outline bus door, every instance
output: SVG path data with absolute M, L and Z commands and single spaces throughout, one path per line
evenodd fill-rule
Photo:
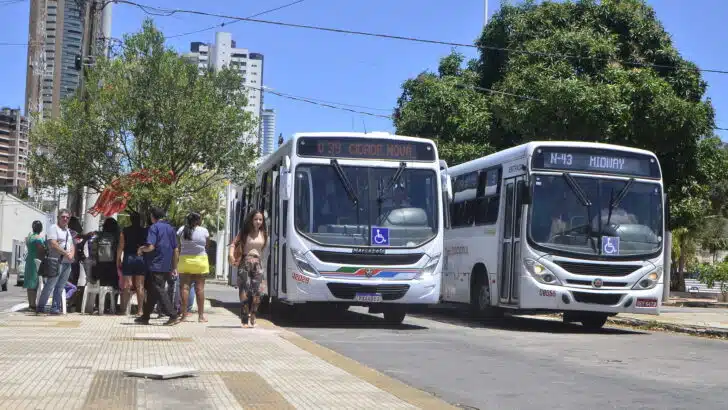
M 504 179 L 504 214 L 502 231 L 502 246 L 499 281 L 499 300 L 503 304 L 517 305 L 519 300 L 521 265 L 521 225 L 523 201 L 522 195 L 525 182 L 525 175 Z
M 273 175 L 271 206 L 271 245 L 269 259 L 268 283 L 269 287 L 268 292 L 270 296 L 278 296 L 279 263 L 280 235 L 281 229 L 285 229 L 282 225 L 280 219 L 281 214 L 279 180 L 279 173 L 274 170 Z

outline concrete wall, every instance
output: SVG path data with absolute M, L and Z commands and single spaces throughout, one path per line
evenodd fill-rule
M 23 240 L 32 231 L 32 222 L 36 220 L 40 220 L 44 226 L 43 234 L 45 234 L 48 222 L 47 215 L 39 209 L 29 205 L 12 195 L 0 192 L 0 251 L 7 256 L 13 252 L 13 240 Z

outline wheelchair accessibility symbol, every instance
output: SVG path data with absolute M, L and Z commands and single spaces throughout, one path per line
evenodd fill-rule
M 389 246 L 389 228 L 371 227 L 371 241 L 372 245 L 379 246 Z
M 608 255 L 619 255 L 620 251 L 620 237 L 602 236 L 602 250 L 603 254 Z

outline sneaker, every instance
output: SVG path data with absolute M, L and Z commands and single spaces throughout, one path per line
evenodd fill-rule
M 173 326 L 179 324 L 181 321 L 181 317 L 179 316 L 175 317 L 170 317 L 170 319 L 162 325 L 167 326 Z

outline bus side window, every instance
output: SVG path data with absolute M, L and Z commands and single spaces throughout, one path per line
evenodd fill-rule
M 451 224 L 453 228 L 466 227 L 473 226 L 475 221 L 476 204 L 475 200 L 478 178 L 478 172 L 472 172 L 467 174 L 458 176 L 453 178 L 453 200 L 451 206 Z
M 297 172 L 295 176 L 294 198 L 294 223 L 298 230 L 308 233 L 312 232 L 310 217 L 310 190 L 308 174 L 303 172 Z
M 493 224 L 497 223 L 500 194 L 501 178 L 501 167 L 480 171 L 476 196 L 476 206 L 475 225 L 483 225 Z

